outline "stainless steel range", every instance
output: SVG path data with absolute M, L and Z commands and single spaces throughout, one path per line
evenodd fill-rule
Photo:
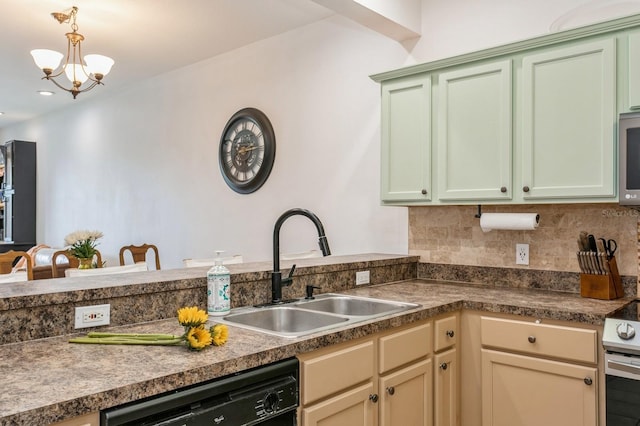
M 638 315 L 638 300 L 629 305 L 626 309 L 613 317 L 605 320 L 603 336 L 603 344 L 605 351 L 606 398 L 606 426 L 640 426 L 640 319 Z

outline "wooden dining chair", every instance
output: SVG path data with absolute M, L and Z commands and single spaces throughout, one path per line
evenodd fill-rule
M 27 280 L 33 280 L 33 262 L 31 256 L 27 252 L 23 251 L 17 251 L 12 250 L 0 254 L 0 274 L 9 274 L 13 272 L 13 267 L 15 262 L 17 258 L 22 257 L 26 260 L 26 272 Z
M 154 245 L 150 244 L 143 244 L 139 246 L 133 245 L 124 246 L 120 249 L 119 256 L 120 265 L 123 266 L 125 265 L 125 260 L 124 256 L 125 252 L 129 251 L 134 263 L 142 262 L 146 262 L 146 257 L 149 250 L 153 250 L 155 257 L 155 265 L 157 270 L 161 270 L 160 264 L 158 248 Z
M 51 261 L 52 274 L 52 278 L 65 277 L 65 270 L 71 268 L 79 268 L 79 259 L 74 256 L 67 250 L 60 250 L 53 253 Z M 96 253 L 94 259 L 98 268 L 102 268 L 103 264 L 100 252 L 96 250 Z M 67 263 L 58 263 L 58 257 L 64 257 L 68 259 Z

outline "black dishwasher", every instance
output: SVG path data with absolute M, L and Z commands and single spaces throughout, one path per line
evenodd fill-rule
M 297 358 L 292 358 L 204 383 L 104 410 L 100 414 L 100 426 L 207 426 L 218 425 L 235 426 L 248 425 L 281 426 L 296 425 L 296 410 L 299 400 L 298 382 L 299 372 L 299 365 Z

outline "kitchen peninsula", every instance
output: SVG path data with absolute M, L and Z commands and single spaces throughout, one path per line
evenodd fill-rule
M 0 352 L 3 392 L 0 398 L 0 425 L 46 425 L 294 356 L 445 314 L 463 310 L 537 318 L 544 322 L 562 321 L 589 327 L 601 327 L 604 318 L 627 305 L 629 298 L 608 301 L 581 298 L 578 294 L 513 288 L 499 288 L 473 284 L 417 279 L 418 258 L 414 256 L 369 254 L 348 256 L 337 256 L 299 261 L 294 285 L 285 289 L 284 297 L 303 297 L 304 286 L 310 284 L 321 287 L 320 293 L 337 292 L 421 304 L 418 308 L 360 323 L 294 339 L 277 337 L 230 326 L 228 344 L 198 352 L 190 352 L 181 347 L 75 345 L 67 342 L 73 331 L 73 307 L 105 303 L 111 303 L 112 329 L 129 332 L 181 333 L 181 327 L 175 319 L 175 308 L 190 305 L 205 306 L 205 268 L 180 269 L 130 274 L 126 277 L 108 276 L 103 277 L 48 280 L 31 283 L 17 283 L 0 289 L 0 316 L 3 326 Z M 270 291 L 268 262 L 229 265 L 232 275 L 232 307 L 268 301 Z M 370 270 L 372 285 L 355 287 L 355 271 Z M 287 263 L 282 265 L 285 270 L 292 265 Z

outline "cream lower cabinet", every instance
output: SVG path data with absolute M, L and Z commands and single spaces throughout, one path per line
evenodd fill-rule
M 379 426 L 407 425 L 430 425 L 432 413 L 430 398 L 432 380 L 431 376 L 432 364 L 430 359 L 413 364 L 408 367 L 379 378 L 380 408 Z
M 434 426 L 459 426 L 459 393 L 458 352 L 456 348 L 459 334 L 459 316 L 457 313 L 434 319 Z
M 596 330 L 569 327 L 541 322 L 488 317 L 482 316 L 480 322 L 482 347 L 481 351 L 482 385 L 482 426 L 596 426 L 598 422 L 599 371 L 597 367 L 598 351 L 598 335 Z
M 92 413 L 80 416 L 67 420 L 50 425 L 51 426 L 99 426 L 100 422 L 99 413 L 95 412 L 97 413 Z
M 432 392 L 432 330 L 430 322 L 422 322 L 371 336 L 367 338 L 332 346 L 316 351 L 299 355 L 301 376 L 299 421 L 302 426 L 357 426 L 361 425 L 372 426 L 431 426 L 433 417 Z
M 483 425 L 504 426 L 555 426 L 597 426 L 597 387 L 595 383 L 597 376 L 596 368 L 488 350 L 482 350 L 483 374 Z

